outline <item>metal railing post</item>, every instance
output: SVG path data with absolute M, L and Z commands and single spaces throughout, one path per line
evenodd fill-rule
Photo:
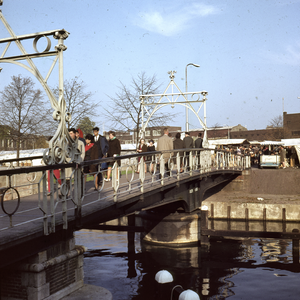
M 114 192 L 114 202 L 117 202 L 117 195 L 119 187 L 119 170 L 118 163 L 119 162 L 115 161 L 112 169 L 112 185 Z
M 49 171 L 43 171 L 42 188 L 43 206 L 43 211 L 44 215 L 43 219 L 44 227 L 44 234 L 47 235 L 49 234 L 48 227 L 48 213 L 47 196 L 47 172 Z
M 77 163 L 74 175 L 74 200 L 76 204 L 75 210 L 74 212 L 76 220 L 76 226 L 80 227 L 81 223 L 81 211 L 82 205 L 81 201 L 82 197 L 82 186 L 84 178 L 84 176 L 82 176 L 80 164 L 79 166 Z
M 161 185 L 165 184 L 164 183 L 164 178 L 165 166 L 163 154 L 162 152 L 160 155 L 160 171 Z
M 180 152 L 177 152 L 176 157 L 177 172 L 177 180 L 181 179 L 180 178 L 180 172 L 181 168 L 180 159 Z
M 145 171 L 144 156 L 143 156 L 141 157 L 140 158 L 140 170 L 139 175 L 141 190 L 142 194 L 144 191 L 144 185 L 145 175 Z
M 50 216 L 51 214 L 50 229 L 51 233 L 54 232 L 55 232 L 55 214 L 54 197 L 54 182 L 53 178 L 54 174 L 53 170 L 49 170 L 48 173 L 49 177 L 50 177 L 48 181 L 50 185 L 48 188 L 48 189 L 50 192 Z M 45 177 L 47 177 L 46 175 Z
M 189 152 L 189 172 L 190 176 L 192 176 L 193 166 L 193 152 L 191 149 Z

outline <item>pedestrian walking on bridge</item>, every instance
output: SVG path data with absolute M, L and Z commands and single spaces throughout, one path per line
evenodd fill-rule
M 120 141 L 116 138 L 115 133 L 114 131 L 109 131 L 109 149 L 107 155 L 107 157 L 115 157 L 120 156 L 121 150 L 121 148 Z M 104 178 L 105 181 L 110 181 L 111 179 L 110 180 L 111 171 L 115 161 L 110 161 L 108 164 L 107 178 L 106 179 Z M 117 161 L 118 166 L 120 166 L 120 160 Z
M 168 136 L 169 134 L 168 128 L 164 128 L 164 135 L 158 139 L 157 146 L 157 150 L 159 151 L 168 150 L 172 150 L 173 148 L 173 142 L 172 138 Z M 167 175 L 170 176 L 170 172 L 168 164 L 168 161 L 171 156 L 173 156 L 173 153 L 168 153 L 168 152 L 162 154 L 164 159 L 165 167 L 166 172 L 167 170 Z M 161 173 L 159 176 L 161 177 Z

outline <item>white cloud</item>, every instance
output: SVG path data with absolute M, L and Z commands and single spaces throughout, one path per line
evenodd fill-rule
M 188 15 L 195 16 L 200 16 L 202 17 L 213 14 L 216 14 L 218 11 L 216 7 L 209 5 L 202 4 L 198 3 L 194 3 L 188 7 L 185 8 L 185 10 Z
M 177 11 L 169 12 L 158 12 L 160 11 L 145 12 L 141 13 L 135 21 L 136 25 L 140 27 L 149 31 L 158 33 L 167 36 L 172 36 L 186 29 L 191 25 L 191 21 L 196 18 L 203 17 L 208 15 L 215 14 L 219 11 L 214 6 L 195 3 L 191 4 Z
M 300 66 L 300 42 L 298 42 L 294 45 L 287 45 L 284 50 L 280 53 L 277 53 L 269 51 L 269 52 L 263 54 L 264 57 L 271 61 L 279 64 L 283 64 L 295 66 Z

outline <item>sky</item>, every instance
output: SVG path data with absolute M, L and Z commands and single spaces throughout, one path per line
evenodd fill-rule
M 133 78 L 144 71 L 149 78 L 154 75 L 162 86 L 161 93 L 170 82 L 168 71 L 176 71 L 174 82 L 185 92 L 185 69 L 188 63 L 199 64 L 199 68 L 192 66 L 187 66 L 187 77 L 188 91 L 208 91 L 206 106 L 207 126 L 234 126 L 240 124 L 250 129 L 263 129 L 270 124 L 271 119 L 280 115 L 285 111 L 289 113 L 300 113 L 300 20 L 300 0 L 219 0 L 211 1 L 188 0 L 132 1 L 100 0 L 94 1 L 80 0 L 4 0 L 0 9 L 16 35 L 20 35 L 64 28 L 70 33 L 64 44 L 68 47 L 64 54 L 64 79 L 69 80 L 77 76 L 86 84 L 86 92 L 93 92 L 93 102 L 101 102 L 100 106 L 95 107 L 99 117 L 93 119 L 99 127 L 110 130 L 110 120 L 104 117 L 103 107 L 107 107 L 110 101 L 109 96 L 114 97 L 119 90 L 120 82 L 129 87 Z M 11 76 L 16 75 L 33 76 L 29 72 L 19 66 L 1 63 L 0 91 L 11 82 Z M 167 125 L 185 127 L 185 107 L 178 105 L 162 108 L 165 113 L 175 113 L 176 117 Z M 34 59 L 41 73 L 46 75 L 53 59 L 52 57 Z M 189 129 L 201 128 L 196 116 L 189 113 Z M 58 85 L 57 66 L 47 83 L 53 87 Z M 0 39 L 10 36 L 0 21 Z M 27 41 L 23 43 L 28 52 L 32 52 L 32 44 Z M 38 50 L 43 49 L 45 42 L 41 39 L 38 44 Z M 198 114 L 203 121 L 203 108 Z M 0 43 L 0 55 L 4 49 L 4 45 Z M 18 51 L 11 46 L 9 52 Z M 36 88 L 42 88 L 37 81 Z

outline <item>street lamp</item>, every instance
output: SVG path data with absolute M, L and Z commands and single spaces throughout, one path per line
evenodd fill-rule
M 186 89 L 186 94 L 187 92 L 187 67 L 190 65 L 191 65 L 195 67 L 200 67 L 200 65 L 192 63 L 191 63 L 187 64 L 185 69 L 185 73 L 186 83 L 185 81 Z M 188 116 L 188 108 L 186 105 L 186 129 L 187 133 L 189 131 Z M 186 96 L 188 100 L 188 95 L 186 95 Z
M 228 124 L 224 124 L 223 127 L 226 126 L 227 126 L 227 138 L 230 139 L 229 127 Z

